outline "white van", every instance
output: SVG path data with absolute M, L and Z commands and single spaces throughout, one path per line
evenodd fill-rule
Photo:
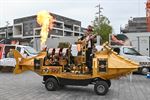
M 139 73 L 145 74 L 150 71 L 150 57 L 141 55 L 141 54 L 132 47 L 130 46 L 112 46 L 113 50 L 118 53 L 118 54 L 127 58 L 136 62 L 140 64 L 140 68 L 138 70 Z
M 26 58 L 27 57 L 32 57 L 38 54 L 38 52 L 35 52 L 37 51 L 32 48 L 33 47 L 27 46 L 17 45 L 5 44 L 1 44 L 0 47 L 0 51 L 1 55 L 0 60 L 0 67 L 7 66 L 11 67 L 15 67 L 16 63 L 16 60 L 13 58 L 8 57 L 8 53 L 10 50 L 11 49 L 15 49 L 19 51 L 22 55 L 22 56 Z

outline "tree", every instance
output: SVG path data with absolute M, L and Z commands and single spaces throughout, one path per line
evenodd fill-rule
M 110 26 L 110 22 L 108 18 L 104 16 L 101 16 L 99 21 L 99 18 L 96 17 L 93 24 L 94 28 L 94 33 L 99 33 L 97 34 L 101 36 L 101 43 L 103 43 L 107 41 L 109 41 L 109 34 L 111 34 L 113 29 L 111 25 Z

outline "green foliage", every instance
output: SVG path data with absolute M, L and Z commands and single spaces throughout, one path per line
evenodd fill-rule
M 101 16 L 99 21 L 97 17 L 96 17 L 93 24 L 94 28 L 94 33 L 96 33 L 101 36 L 101 43 L 103 43 L 107 41 L 109 41 L 109 34 L 111 34 L 113 29 L 111 25 L 110 26 L 110 22 L 108 18 L 104 16 Z

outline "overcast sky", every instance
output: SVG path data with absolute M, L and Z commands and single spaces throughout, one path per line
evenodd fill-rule
M 100 3 L 103 8 L 102 13 L 102 14 L 108 17 L 111 22 L 111 26 L 112 25 L 114 29 L 114 33 L 119 33 L 120 26 L 126 24 L 127 22 L 130 17 L 145 17 L 146 13 L 145 8 L 145 4 L 147 0 L 0 0 L 0 26 L 4 26 L 6 25 L 6 21 L 8 21 L 12 24 L 13 19 L 28 16 L 34 15 L 38 12 L 42 10 L 46 10 L 50 12 L 54 13 L 71 18 L 81 21 L 83 27 L 87 27 L 94 19 L 96 15 L 95 13 L 98 11 L 98 8 L 94 7 Z

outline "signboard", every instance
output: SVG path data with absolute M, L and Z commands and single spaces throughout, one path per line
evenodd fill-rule
M 132 45 L 128 37 L 124 34 L 118 34 L 114 35 L 116 34 L 111 34 L 109 40 L 110 45 L 114 45 L 127 46 L 132 46 Z

